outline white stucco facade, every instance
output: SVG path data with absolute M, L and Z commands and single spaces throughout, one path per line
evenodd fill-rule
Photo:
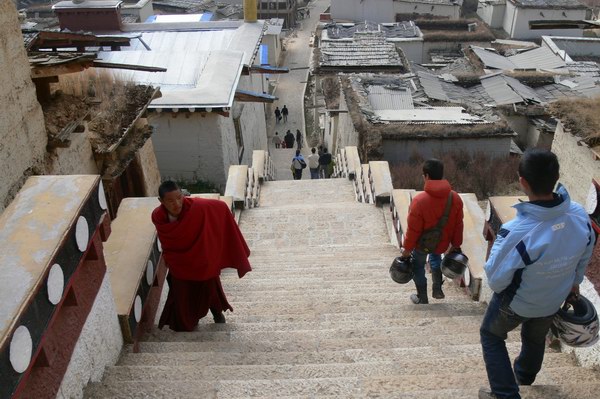
M 496 29 L 503 27 L 504 15 L 506 11 L 506 0 L 480 0 L 478 5 L 477 12 L 478 16 L 489 26 Z
M 162 178 L 179 180 L 191 182 L 199 180 L 210 182 L 220 187 L 224 187 L 230 165 L 251 164 L 253 150 L 267 150 L 266 121 L 263 103 L 235 102 L 227 117 L 213 112 L 163 112 L 153 114 L 149 122 L 154 126 L 153 143 L 160 172 Z M 243 75 L 237 88 L 262 93 L 263 80 L 260 74 Z
M 511 38 L 518 39 L 535 39 L 545 35 L 564 36 L 583 36 L 583 29 L 564 29 L 542 30 L 531 30 L 529 27 L 529 21 L 540 20 L 582 20 L 586 18 L 587 11 L 585 8 L 577 9 L 562 9 L 540 8 L 523 8 L 516 5 L 508 0 L 506 6 L 502 27 L 504 31 L 508 33 Z
M 73 352 L 66 372 L 57 395 L 57 399 L 78 399 L 83 397 L 83 388 L 90 382 L 99 382 L 106 367 L 114 365 L 117 361 L 123 346 L 122 335 L 116 312 L 109 276 L 107 274 L 104 278 L 91 310 L 84 325 L 79 338 Z
M 460 18 L 461 7 L 460 1 L 454 3 L 441 1 L 437 2 L 433 1 L 404 0 L 331 0 L 331 17 L 337 21 L 341 20 L 356 21 L 369 21 L 383 23 L 387 23 L 396 22 L 396 14 L 413 14 L 430 15 L 444 17 L 448 17 L 454 19 Z

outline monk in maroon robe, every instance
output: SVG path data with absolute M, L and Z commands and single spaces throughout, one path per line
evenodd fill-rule
M 250 251 L 239 228 L 226 204 L 218 200 L 184 197 L 178 186 L 173 181 L 164 181 L 159 188 L 159 200 L 161 205 L 152 212 L 152 220 L 156 228 L 162 247 L 164 258 L 169 270 L 167 281 L 169 285 L 169 292 L 164 309 L 159 321 L 159 329 L 168 324 L 173 331 L 192 331 L 202 317 L 206 316 L 210 309 L 216 323 L 225 323 L 224 311 L 233 309 L 227 300 L 220 281 L 220 271 L 228 267 L 236 268 L 241 279 L 251 268 L 248 259 Z

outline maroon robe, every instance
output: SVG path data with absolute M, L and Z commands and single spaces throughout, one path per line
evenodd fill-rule
M 176 221 L 170 223 L 166 208 L 161 205 L 152 212 L 152 220 L 156 227 L 163 251 L 163 256 L 170 271 L 168 279 L 170 291 L 159 324 L 159 329 L 168 324 L 174 331 L 190 331 L 194 329 L 199 319 L 205 316 L 209 309 L 216 313 L 227 310 L 233 310 L 227 300 L 222 288 L 219 276 L 222 269 L 229 267 L 236 268 L 241 279 L 251 268 L 248 259 L 250 252 L 239 228 L 226 204 L 217 200 L 185 197 L 182 210 Z

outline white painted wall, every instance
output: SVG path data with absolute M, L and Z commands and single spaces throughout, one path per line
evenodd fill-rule
M 281 52 L 281 42 L 280 37 L 281 36 L 277 35 L 268 34 L 263 37 L 263 44 L 268 45 L 268 61 L 271 66 L 278 66 L 278 63 Z
M 458 19 L 461 15 L 461 6 L 457 4 L 437 4 L 413 2 L 409 0 L 405 1 L 401 0 L 394 0 L 393 5 L 395 14 L 422 14 L 426 15 L 428 14 L 440 17 L 447 17 L 451 19 Z
M 557 155 L 560 165 L 560 181 L 567 189 L 573 199 L 581 204 L 586 204 L 587 196 L 594 178 L 600 181 L 600 162 L 594 155 L 588 146 L 582 142 L 580 138 L 565 131 L 563 125 L 559 122 L 554 135 L 554 140 L 552 144 L 552 151 Z
M 209 181 L 218 184 L 225 183 L 226 175 L 223 169 L 223 153 L 220 149 L 222 142 L 221 121 L 224 117 L 214 113 L 191 113 L 187 118 L 184 112 L 175 114 L 163 113 L 151 115 L 150 123 L 154 126 L 153 143 L 160 173 L 163 179 L 173 179 L 186 181 L 199 180 Z
M 482 20 L 492 28 L 502 28 L 503 26 L 504 15 L 506 11 L 506 4 L 499 4 L 495 2 L 480 1 L 477 9 L 477 13 Z
M 395 22 L 395 15 L 394 6 L 392 0 L 331 0 L 331 17 L 335 20 L 364 21 L 381 22 Z
M 449 17 L 455 19 L 460 18 L 461 6 L 454 4 L 441 4 L 421 3 L 408 0 L 407 1 L 397 0 L 331 0 L 331 15 L 334 20 L 368 21 L 384 23 L 395 22 L 396 14 L 432 14 L 430 15 Z
M 58 392 L 57 399 L 77 399 L 83 397 L 83 388 L 90 382 L 99 382 L 104 372 L 105 367 L 114 365 L 118 360 L 123 344 L 122 334 L 118 320 L 108 273 L 104 278 L 91 310 L 84 325 Z
M 587 11 L 584 9 L 579 10 L 567 9 L 563 10 L 523 8 L 519 8 L 510 2 L 507 2 L 503 23 L 503 28 L 513 39 L 535 39 L 545 35 L 564 36 L 583 36 L 583 29 L 529 30 L 529 21 L 534 20 L 581 20 L 586 18 Z
M 46 174 L 53 175 L 97 174 L 99 173 L 94 157 L 92 147 L 89 141 L 88 130 L 82 133 L 75 133 L 71 134 L 71 145 L 66 148 L 56 148 L 54 152 L 56 155 L 52 157 L 53 161 L 47 165 Z
M 35 87 L 31 80 L 29 62 L 24 47 L 16 10 L 11 0 L 0 0 L 0 58 L 0 85 L 1 89 L 0 102 L 0 169 L 2 173 L 0 179 L 0 213 L 5 208 L 24 182 L 26 178 L 25 173 L 34 165 L 43 167 L 42 162 L 46 150 L 47 138 L 42 111 L 36 97 Z
M 393 163 L 408 161 L 412 154 L 416 153 L 420 154 L 423 158 L 430 158 L 440 153 L 465 150 L 471 153 L 481 152 L 489 155 L 493 157 L 498 156 L 509 156 L 511 137 L 491 137 L 489 138 L 432 139 L 422 140 L 411 139 L 401 140 L 396 140 L 384 139 L 383 144 L 384 160 Z
M 404 54 L 408 60 L 418 63 L 425 62 L 424 57 L 424 45 L 423 38 L 411 38 L 409 39 L 388 39 L 387 41 L 394 43 L 397 48 L 401 49 Z
M 200 180 L 207 181 L 224 188 L 226 182 L 229 166 L 239 164 L 237 140 L 233 118 L 240 118 L 244 149 L 242 164 L 251 164 L 252 152 L 257 149 L 267 150 L 266 120 L 263 103 L 241 103 L 235 102 L 228 117 L 212 113 L 165 113 L 153 114 L 149 122 L 154 126 L 153 143 L 160 172 L 162 179 L 169 178 L 186 181 Z M 241 76 L 238 88 L 259 93 L 263 92 L 263 77 L 259 74 Z

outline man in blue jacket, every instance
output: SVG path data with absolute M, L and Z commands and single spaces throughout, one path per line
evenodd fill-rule
M 518 385 L 532 385 L 542 365 L 545 347 L 545 339 L 555 314 L 571 292 L 577 294 L 594 247 L 594 236 L 588 216 L 580 204 L 572 202 L 565 188 L 561 184 L 552 192 L 559 177 L 559 164 L 556 156 L 549 151 L 534 149 L 524 153 L 519 165 L 519 184 L 530 200 L 516 205 L 517 217 L 503 225 L 499 231 L 485 267 L 489 285 L 494 292 L 480 329 L 481 343 L 491 391 L 483 388 L 479 391 L 479 398 L 520 398 Z M 515 359 L 513 372 L 505 343 L 507 333 L 520 325 L 522 344 L 520 355 Z

